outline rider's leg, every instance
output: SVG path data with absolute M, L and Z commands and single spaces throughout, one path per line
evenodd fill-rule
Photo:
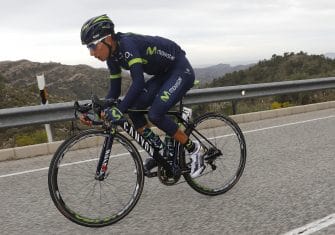
M 179 127 L 173 136 L 173 138 L 179 142 L 183 145 L 184 145 L 188 152 L 193 152 L 195 148 L 196 147 L 194 142 L 190 140 L 188 136 L 186 135 L 184 131 L 182 131 Z
M 165 78 L 160 76 L 155 76 L 148 81 L 147 81 L 145 87 L 141 93 L 136 102 L 131 108 L 137 110 L 145 109 L 151 105 L 153 101 L 161 87 L 163 82 L 164 82 Z M 128 112 L 128 114 L 138 132 L 147 139 L 155 146 L 159 149 L 163 148 L 163 144 L 158 135 L 153 132 L 150 128 L 150 126 L 144 114 L 136 112 Z M 150 170 L 157 166 L 157 162 L 152 158 L 148 157 L 150 158 L 145 159 L 144 163 L 143 163 L 145 175 L 150 175 Z
M 135 104 L 132 105 L 131 109 L 138 110 L 140 110 L 145 109 L 151 105 L 156 95 L 160 89 L 164 80 L 157 76 L 153 76 L 150 80 L 146 82 L 145 87 L 137 98 Z M 136 129 L 139 133 L 143 134 L 145 128 L 150 128 L 150 127 L 146 118 L 144 114 L 137 112 L 132 112 L 128 111 L 128 114 L 134 125 Z
M 148 114 L 149 120 L 172 137 L 173 137 L 182 144 L 186 144 L 189 138 L 180 130 L 178 130 L 178 125 L 168 116 L 166 114 L 171 108 L 183 98 L 189 89 L 191 89 L 194 83 L 195 78 L 193 70 L 191 66 L 185 56 L 180 56 L 176 61 L 174 68 L 169 71 L 166 75 L 164 83 L 162 84 L 153 101 L 150 109 Z
M 153 76 L 150 80 L 146 82 L 145 87 L 142 91 L 135 104 L 130 109 L 140 110 L 145 109 L 151 105 L 163 82 L 165 78 L 160 76 Z M 162 149 L 163 145 L 158 136 L 151 130 L 147 120 L 143 114 L 138 112 L 128 112 L 129 116 L 133 123 L 137 131 L 147 139 L 157 148 Z
M 170 77 L 165 81 L 153 102 L 148 114 L 149 120 L 159 128 L 164 131 L 169 135 L 185 146 L 186 149 L 190 154 L 192 161 L 191 177 L 195 177 L 201 174 L 204 168 L 203 159 L 203 150 L 198 142 L 194 142 L 190 139 L 188 137 L 169 116 L 165 115 L 168 111 L 172 107 L 178 102 L 179 102 L 189 89 L 193 86 L 194 82 L 194 75 L 193 70 L 185 57 L 181 57 L 183 58 L 178 58 L 176 68 L 170 73 Z

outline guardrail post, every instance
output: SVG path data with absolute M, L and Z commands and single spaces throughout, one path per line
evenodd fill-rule
M 233 100 L 232 103 L 232 109 L 233 115 L 237 114 L 237 101 Z
M 47 96 L 47 92 L 45 86 L 45 81 L 44 74 L 40 75 L 38 75 L 36 76 L 38 85 L 40 92 L 41 101 L 41 105 L 47 105 L 48 103 Z M 50 124 L 45 124 L 45 128 L 47 136 L 48 142 L 49 143 L 53 142 L 53 138 Z

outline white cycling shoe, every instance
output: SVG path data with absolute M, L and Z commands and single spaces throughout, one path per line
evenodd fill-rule
M 190 176 L 193 178 L 197 177 L 201 175 L 205 168 L 204 161 L 204 150 L 198 141 L 194 141 L 195 147 L 194 151 L 191 154 L 190 152 L 191 164 L 191 171 Z

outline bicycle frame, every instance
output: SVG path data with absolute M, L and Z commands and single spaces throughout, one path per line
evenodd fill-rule
M 117 125 L 118 126 L 111 127 L 110 131 L 110 135 L 105 139 L 97 167 L 97 172 L 96 179 L 103 180 L 105 176 L 105 172 L 107 171 L 107 167 L 110 155 L 113 142 L 113 136 L 116 132 L 116 127 L 119 126 L 131 137 L 147 152 L 149 156 L 153 158 L 168 171 L 173 172 L 171 165 L 165 160 L 163 155 L 160 150 L 156 148 L 138 132 L 134 126 L 128 122 L 127 118 L 122 123 Z M 168 115 L 176 117 L 179 123 L 181 123 L 185 126 L 186 130 L 193 127 L 192 123 L 190 123 L 183 119 L 181 111 L 168 111 L 167 114 Z M 144 114 L 148 114 L 148 110 L 136 110 L 128 109 L 127 113 L 131 112 L 135 112 Z M 176 142 L 178 144 L 175 147 L 176 151 L 180 149 L 180 143 Z M 179 156 L 179 151 L 176 156 Z

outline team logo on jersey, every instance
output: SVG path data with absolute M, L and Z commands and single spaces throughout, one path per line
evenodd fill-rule
M 182 82 L 182 78 L 180 77 L 179 76 L 175 84 L 170 88 L 169 89 L 168 91 L 163 91 L 163 95 L 160 96 L 160 97 L 163 102 L 167 102 L 170 98 L 170 95 L 174 93 L 180 86 Z
M 150 47 L 147 48 L 146 53 L 148 55 L 152 55 L 156 54 L 157 48 L 156 46 L 152 48 Z
M 133 54 L 131 54 L 131 53 L 127 51 L 126 53 L 125 51 L 125 55 L 124 55 L 126 59 L 127 59 L 133 56 Z
M 163 95 L 161 96 L 160 97 L 163 102 L 167 102 L 168 101 L 170 97 L 170 93 L 167 91 L 163 91 Z
M 156 46 L 154 47 L 147 47 L 146 51 L 146 55 L 150 55 L 150 56 L 154 55 L 158 55 L 166 58 L 173 61 L 174 59 L 175 61 L 175 56 L 173 56 L 173 55 L 169 53 L 159 49 L 158 50 Z

